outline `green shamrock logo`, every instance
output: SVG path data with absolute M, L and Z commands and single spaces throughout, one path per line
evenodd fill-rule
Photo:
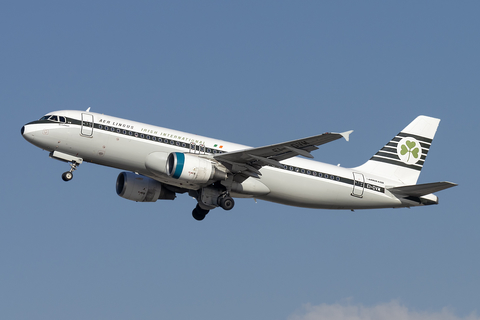
M 407 162 L 409 162 L 410 158 L 410 157 L 412 154 L 415 159 L 418 159 L 419 155 L 419 151 L 420 151 L 418 147 L 416 147 L 416 142 L 414 141 L 407 140 L 404 145 L 403 143 L 401 146 L 401 150 L 400 153 L 402 156 L 407 154 L 408 152 L 408 157 Z

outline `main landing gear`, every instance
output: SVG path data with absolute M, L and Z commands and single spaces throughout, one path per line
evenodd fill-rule
M 218 205 L 224 209 L 225 210 L 230 210 L 234 207 L 235 203 L 233 199 L 233 198 L 226 194 L 218 198 Z
M 192 214 L 193 218 L 198 221 L 202 221 L 208 213 L 211 210 L 208 210 L 202 209 L 198 203 L 194 210 L 193 208 Z
M 202 189 L 191 194 L 193 196 L 197 199 L 198 203 L 192 213 L 193 218 L 199 221 L 203 220 L 210 210 L 219 207 L 223 208 L 225 210 L 230 210 L 234 207 L 235 203 L 233 199 L 225 189 L 218 188 L 213 186 L 202 188 Z

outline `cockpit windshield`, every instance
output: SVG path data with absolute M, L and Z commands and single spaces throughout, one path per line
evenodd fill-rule
M 50 115 L 46 115 L 39 119 L 41 120 L 48 120 L 54 122 L 59 122 L 64 123 L 66 122 L 66 118 L 62 116 Z

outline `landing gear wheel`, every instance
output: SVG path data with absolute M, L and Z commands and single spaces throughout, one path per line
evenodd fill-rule
M 73 173 L 69 171 L 66 172 L 62 174 L 62 179 L 65 181 L 70 181 L 73 177 Z
M 218 204 L 225 210 L 230 210 L 234 207 L 235 203 L 233 199 L 229 196 L 223 196 L 225 197 L 221 197 L 218 202 L 219 202 Z
M 71 168 L 70 171 L 64 172 L 62 175 L 62 179 L 65 181 L 70 181 L 73 177 L 73 171 L 75 171 L 80 164 L 81 162 L 79 163 L 75 161 L 71 161 L 70 164 Z M 83 160 L 81 159 L 80 159 L 81 161 Z
M 195 209 L 193 209 L 192 214 L 193 218 L 198 221 L 202 221 L 205 217 L 207 213 L 208 215 L 209 210 L 205 210 L 199 207 L 198 203 Z

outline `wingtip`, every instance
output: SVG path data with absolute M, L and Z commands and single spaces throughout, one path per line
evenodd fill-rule
M 451 182 L 447 181 L 443 182 L 447 184 L 448 184 L 452 187 L 458 186 L 458 184 L 456 183 Z

